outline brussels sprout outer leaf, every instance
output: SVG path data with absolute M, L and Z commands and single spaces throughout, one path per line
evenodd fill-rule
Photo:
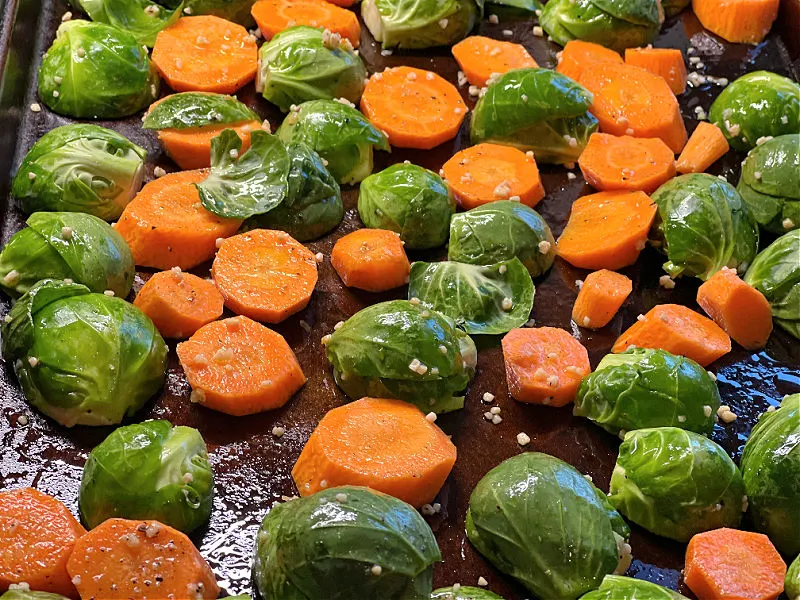
M 550 228 L 541 216 L 534 210 L 518 202 L 512 201 L 497 201 L 452 216 L 450 223 L 450 236 L 448 248 L 448 260 L 465 263 L 488 265 L 518 257 L 533 277 L 541 276 L 552 266 L 555 255 L 555 242 Z M 549 245 L 547 252 L 542 253 L 539 245 L 546 241 Z
M 486 589 L 467 586 L 460 586 L 457 590 L 452 587 L 440 588 L 433 591 L 431 595 L 431 600 L 504 600 L 502 597 Z
M 722 527 L 738 528 L 744 503 L 744 487 L 739 470 L 724 450 L 712 441 L 695 433 L 672 427 L 659 427 L 628 432 L 620 447 L 618 459 L 611 480 L 609 499 L 613 506 L 630 520 L 658 535 L 685 542 L 698 533 Z
M 766 533 L 779 551 L 788 556 L 793 556 L 800 553 L 800 486 L 800 394 L 795 394 L 784 398 L 778 410 L 762 414 L 745 445 L 741 461 L 745 489 L 756 530 Z
M 46 592 L 17 589 L 10 589 L 1 595 L 0 596 L 0 600 L 69 600 L 68 598 L 59 594 Z
M 29 227 L 21 230 L 12 236 L 0 254 L 0 287 L 7 293 L 13 297 L 23 294 L 29 290 L 34 284 L 43 279 L 57 279 L 74 278 L 71 269 L 57 251 L 40 235 Z
M 400 500 L 364 488 L 347 486 L 324 490 L 311 496 L 275 505 L 266 516 L 257 534 L 254 579 L 263 598 L 310 600 L 323 597 L 333 600 L 381 600 L 391 598 L 414 600 L 429 600 L 432 587 L 432 565 L 442 559 L 432 532 L 418 512 Z
M 412 264 L 409 279 L 408 298 L 418 298 L 423 306 L 436 310 L 452 319 L 469 334 L 502 334 L 529 321 L 534 299 L 534 287 L 529 273 L 520 260 L 515 257 L 510 260 L 487 266 L 482 266 L 446 261 L 432 263 L 416 262 Z
M 581 596 L 580 600 L 687 600 L 686 597 L 677 592 L 651 582 L 618 575 L 607 575 L 598 589 Z
M 800 554 L 791 563 L 788 569 L 785 580 L 785 592 L 789 600 L 800 600 Z
M 471 31 L 478 15 L 483 13 L 483 1 L 461 0 L 438 0 L 431 4 L 422 4 L 413 0 L 366 0 L 362 5 L 362 17 L 376 40 L 382 43 L 383 47 L 424 48 L 442 45 L 450 45 L 461 39 Z
M 263 131 L 251 131 L 251 147 L 239 157 L 242 141 L 234 130 L 227 129 L 211 140 L 211 172 L 205 180 L 196 184 L 203 206 L 209 211 L 222 217 L 243 219 L 268 212 L 280 204 L 286 196 L 288 188 L 287 178 L 290 166 L 289 154 L 278 138 Z
M 167 96 L 145 116 L 142 128 L 157 130 L 170 128 L 181 129 L 223 124 L 234 124 L 249 121 L 257 121 L 261 118 L 244 104 L 232 96 L 221 94 L 198 92 L 184 92 Z
M 158 32 L 174 23 L 181 15 L 183 4 L 179 3 L 172 11 L 148 0 L 70 0 L 70 4 L 83 11 L 94 21 L 104 23 L 126 31 L 134 36 L 138 42 L 149 47 L 153 47 Z

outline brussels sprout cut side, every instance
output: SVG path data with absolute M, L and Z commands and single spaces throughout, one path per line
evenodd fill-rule
M 122 427 L 116 430 L 91 452 L 83 470 L 79 503 L 82 520 L 91 529 L 110 518 L 152 519 L 188 533 L 205 523 L 211 514 L 213 487 L 213 477 L 206 446 L 199 432 L 191 427 L 173 427 L 168 421 L 156 420 Z
M 183 4 L 179 3 L 173 10 L 154 3 L 150 0 L 69 0 L 73 6 L 85 12 L 92 21 L 104 23 L 125 31 L 134 36 L 139 43 L 149 47 L 153 46 L 158 32 L 174 23 L 180 17 Z
M 164 381 L 167 350 L 163 340 L 150 319 L 136 307 L 118 298 L 92 292 L 83 285 L 54 280 L 45 280 L 36 284 L 13 306 L 1 328 L 3 358 L 12 365 L 28 402 L 64 426 L 119 424 L 124 417 L 134 414 L 160 388 Z
M 432 3 L 421 3 L 414 0 L 365 0 L 361 6 L 362 18 L 375 39 L 386 48 L 398 47 L 403 48 L 426 48 L 445 45 L 451 45 L 465 37 L 473 28 L 477 18 L 482 12 L 474 0 L 443 0 Z
M 674 591 L 651 582 L 618 575 L 606 575 L 598 589 L 581 596 L 580 600 L 687 600 L 686 597 Z
M 263 600 L 317 600 L 321 598 L 332 600 L 429 600 L 431 596 L 433 565 L 442 558 L 432 532 L 422 516 L 411 506 L 395 498 L 360 487 L 345 486 L 327 489 L 310 496 L 275 505 L 266 516 L 257 535 L 254 568 L 254 579 Z
M 722 527 L 737 528 L 746 505 L 744 487 L 739 470 L 723 449 L 712 441 L 695 433 L 672 427 L 659 427 L 628 432 L 619 450 L 619 455 L 611 479 L 609 499 L 616 509 L 632 521 L 658 535 L 685 542 L 698 533 Z

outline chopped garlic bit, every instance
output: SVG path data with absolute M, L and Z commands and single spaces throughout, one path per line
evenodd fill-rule
M 437 414 L 433 412 L 429 412 L 425 417 L 428 422 L 433 423 L 437 420 Z
M 279 426 L 274 426 L 272 429 L 272 435 L 277 438 L 281 438 L 285 433 L 285 429 L 283 427 Z
M 668 275 L 664 275 L 659 278 L 659 285 L 664 288 L 669 290 L 674 289 L 676 284 L 674 280 Z
M 521 446 L 525 446 L 529 444 L 531 442 L 531 438 L 525 433 L 524 432 L 520 432 L 519 434 L 518 432 L 516 439 L 517 439 L 517 443 Z

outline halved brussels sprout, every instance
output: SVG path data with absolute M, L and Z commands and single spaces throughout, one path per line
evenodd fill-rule
M 654 40 L 664 20 L 664 14 L 661 4 L 658 0 L 627 0 L 622 2 L 618 0 L 551 0 L 545 4 L 540 20 L 541 27 L 557 43 L 563 46 L 569 41 L 577 39 L 602 45 L 620 52 L 626 48 L 644 46 Z
M 170 8 L 177 8 L 182 4 L 184 7 L 183 14 L 190 15 L 211 15 L 223 18 L 245 26 L 250 26 L 254 22 L 251 11 L 253 0 L 184 0 L 181 4 L 181 0 L 158 0 L 159 3 Z
M 502 597 L 486 589 L 467 586 L 452 586 L 445 588 L 441 588 L 433 591 L 430 597 L 431 600 L 504 600 Z
M 113 119 L 131 115 L 145 108 L 158 97 L 160 80 L 144 46 L 129 32 L 109 25 L 81 20 L 71 20 L 58 27 L 56 38 L 45 54 L 39 69 L 38 94 L 42 101 L 56 113 L 78 118 Z
M 757 222 L 768 231 L 779 234 L 800 227 L 800 134 L 792 134 L 777 137 L 767 141 L 751 150 L 742 165 L 741 174 L 737 189 L 749 210 Z
M 329 42 L 322 29 L 305 26 L 293 26 L 279 33 L 261 47 L 259 53 L 259 67 L 256 86 L 265 99 L 276 105 L 284 112 L 289 111 L 291 106 L 318 99 L 344 99 L 354 104 L 358 103 L 364 88 L 367 74 L 364 64 L 347 39 L 343 39 L 340 45 L 334 46 Z
M 695 534 L 722 527 L 738 528 L 746 500 L 741 474 L 731 459 L 721 447 L 704 436 L 674 427 L 658 427 L 628 432 L 619 448 L 619 455 L 611 479 L 609 498 L 612 505 L 627 518 L 655 534 L 685 543 Z
M 289 170 L 287 176 L 287 189 L 285 197 L 279 205 L 265 213 L 251 217 L 244 224 L 244 230 L 261 228 L 282 230 L 287 232 L 298 241 L 305 241 L 320 237 L 338 226 L 345 214 L 339 186 L 326 168 L 321 157 L 302 143 L 289 143 L 286 148 L 289 158 Z
M 432 588 L 433 564 L 441 560 L 441 555 L 433 534 L 424 519 L 413 507 L 393 497 L 361 487 L 346 486 L 322 490 L 314 495 L 275 505 L 264 518 L 256 538 L 254 578 L 263 600 L 319 600 L 429 600 Z
M 800 554 L 800 393 L 783 398 L 779 409 L 761 415 L 745 445 L 741 461 L 742 474 L 755 529 L 768 535 L 779 551 L 788 556 Z
M 789 567 L 785 579 L 785 592 L 789 600 L 800 600 L 800 555 L 798 555 L 792 562 Z
M 430 263 L 414 262 L 411 266 L 408 291 L 409 299 L 417 298 L 424 307 L 438 311 L 451 319 L 469 334 L 502 334 L 529 321 L 534 299 L 534 287 L 530 275 L 520 260 L 515 257 L 510 260 L 487 266 L 481 266 L 448 261 Z
M 44 279 L 69 279 L 86 286 L 93 292 L 113 291 L 115 295 L 123 298 L 127 296 L 131 289 L 135 272 L 134 262 L 129 248 L 122 236 L 103 220 L 84 213 L 55 213 L 40 212 L 32 214 L 27 221 L 28 227 L 16 233 L 0 253 L 0 287 L 12 295 L 24 294 L 37 282 Z
M 25 213 L 40 211 L 67 211 L 88 213 L 109 221 L 116 219 L 142 186 L 146 151 L 116 132 L 91 124 L 73 124 L 56 128 L 43 135 L 31 148 L 23 160 L 12 182 L 12 193 Z
M 326 344 L 326 355 L 333 366 L 336 382 L 351 399 L 359 399 L 363 397 L 396 398 L 415 404 L 424 411 L 445 412 L 463 408 L 464 397 L 454 395 L 465 389 L 475 372 L 477 352 L 473 341 L 448 318 L 441 314 L 403 300 L 396 300 L 372 305 L 356 313 L 331 335 Z
M 134 36 L 139 43 L 150 47 L 154 45 L 157 34 L 180 18 L 183 5 L 179 4 L 172 10 L 148 0 L 70 0 L 71 4 L 76 8 L 86 13 L 92 21 L 104 23 L 128 32 Z
M 771 305 L 774 322 L 796 338 L 800 339 L 800 229 L 795 229 L 779 238 L 757 255 L 745 276 L 745 281 L 763 293 Z
M 416 0 L 363 0 L 361 8 L 362 18 L 374 38 L 386 48 L 396 47 L 405 48 L 427 48 L 435 46 L 451 45 L 463 38 L 472 30 L 478 17 L 482 12 L 482 1 L 479 7 L 474 0 L 440 0 L 430 3 L 422 3 Z
M 364 115 L 356 109 L 337 101 L 325 100 L 316 100 L 301 104 L 298 110 L 289 114 L 275 134 L 286 143 L 293 141 L 305 143 L 327 161 L 327 168 L 339 184 L 354 184 L 360 182 L 373 172 L 373 146 L 384 151 L 390 150 L 386 136 L 366 119 Z
M 712 175 L 702 173 L 679 176 L 660 186 L 652 195 L 652 200 L 659 206 L 654 242 L 666 253 L 668 260 L 662 267 L 673 278 L 683 275 L 692 276 L 705 280 L 724 267 L 734 268 L 743 274 L 757 253 L 759 238 L 758 226 L 735 188 L 726 181 Z
M 68 598 L 59 594 L 46 592 L 34 591 L 27 589 L 23 589 L 19 587 L 10 587 L 7 591 L 0 596 L 0 600 L 69 600 Z
M 574 414 L 591 420 L 612 433 L 652 427 L 672 426 L 708 435 L 712 432 L 720 402 L 720 397 L 716 384 L 707 371 L 691 359 L 661 350 L 630 348 L 622 354 L 609 354 L 602 359 L 594 372 L 582 380 L 575 402 Z
M 211 125 L 232 124 L 261 120 L 259 116 L 243 103 L 234 97 L 222 94 L 203 92 L 182 92 L 167 96 L 145 114 L 142 125 L 144 129 L 158 130 L 165 129 L 182 129 L 200 127 Z
M 568 77 L 549 69 L 530 68 L 509 71 L 489 85 L 485 94 L 478 102 L 472 115 L 470 137 L 472 144 L 491 142 L 533 151 L 538 162 L 563 164 L 576 161 L 586 145 L 591 134 L 597 130 L 598 122 L 594 116 L 587 112 L 593 98 L 591 93 Z
M 28 402 L 64 426 L 119 424 L 123 418 L 136 412 L 164 384 L 167 350 L 163 340 L 150 319 L 138 308 L 118 298 L 92 292 L 83 285 L 54 280 L 44 280 L 31 288 L 13 307 L 2 324 L 2 355 L 12 365 Z
M 536 596 L 550 600 L 573 599 L 597 587 L 605 575 L 615 571 L 620 562 L 619 545 L 630 536 L 628 526 L 606 500 L 605 495 L 572 466 L 548 454 L 529 452 L 508 459 L 490 471 L 480 480 L 471 494 L 466 520 L 466 535 L 479 552 L 501 571 L 517 579 Z
M 471 264 L 490 265 L 517 257 L 522 261 L 532 277 L 537 277 L 545 273 L 554 263 L 556 245 L 551 230 L 545 221 L 536 211 L 517 201 L 501 200 L 477 207 L 465 212 L 453 215 L 450 222 L 450 237 L 448 247 L 448 260 Z
M 651 582 L 618 575 L 606 575 L 598 589 L 581 596 L 580 600 L 687 600 L 686 597 L 677 592 Z
M 366 178 L 360 185 L 358 203 L 359 216 L 366 227 L 396 231 L 409 249 L 425 249 L 441 246 L 447 241 L 449 221 L 455 210 L 455 202 L 447 185 L 439 175 L 416 165 L 408 164 L 396 164 Z
M 800 132 L 800 85 L 788 78 L 766 71 L 755 71 L 742 76 L 726 87 L 712 104 L 709 111 L 709 120 L 723 132 L 732 148 L 742 151 L 747 151 L 756 146 L 760 139 L 766 137 L 775 137 Z
M 143 519 L 155 520 L 188 533 L 205 523 L 211 514 L 213 489 L 213 476 L 205 443 L 200 433 L 191 427 L 174 427 L 166 420 L 154 420 L 118 428 L 92 450 L 84 467 L 80 489 L 79 504 L 82 520 L 91 529 L 110 518 Z

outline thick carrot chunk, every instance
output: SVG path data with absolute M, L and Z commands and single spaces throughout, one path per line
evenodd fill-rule
M 704 27 L 729 42 L 757 44 L 765 38 L 777 16 L 781 0 L 692 0 L 692 7 L 694 12 Z
M 379 229 L 359 229 L 339 239 L 334 246 L 331 255 L 331 263 L 346 286 L 373 292 L 383 292 L 403 285 L 408 282 L 410 265 L 398 233 Z
M 623 59 L 617 52 L 595 43 L 578 40 L 571 40 L 565 45 L 563 50 L 559 53 L 556 71 L 574 80 L 578 81 L 584 70 L 602 62 L 609 62 L 619 64 L 623 64 Z
M 339 6 L 350 6 L 341 2 L 329 2 L 325 0 L 260 0 L 252 6 L 251 13 L 263 35 L 268 40 L 287 28 L 297 25 L 304 25 L 326 29 L 349 40 L 354 47 L 359 47 L 361 28 L 355 13 Z
M 539 67 L 523 45 L 515 43 L 497 40 L 482 36 L 469 36 L 452 47 L 452 53 L 471 85 L 482 87 L 486 86 L 488 81 L 493 74 L 503 74 L 514 69 Z
M 624 275 L 606 269 L 590 273 L 585 279 L 572 310 L 572 320 L 580 326 L 592 329 L 597 329 L 603 327 L 609 323 L 630 294 L 632 290 L 632 281 Z
M 682 174 L 703 172 L 728 152 L 729 144 L 725 136 L 717 126 L 707 122 L 699 122 L 680 155 L 676 165 L 676 170 Z
M 681 51 L 673 48 L 628 48 L 625 52 L 625 63 L 631 65 L 642 68 L 663 78 L 675 95 L 685 92 L 687 72 Z

